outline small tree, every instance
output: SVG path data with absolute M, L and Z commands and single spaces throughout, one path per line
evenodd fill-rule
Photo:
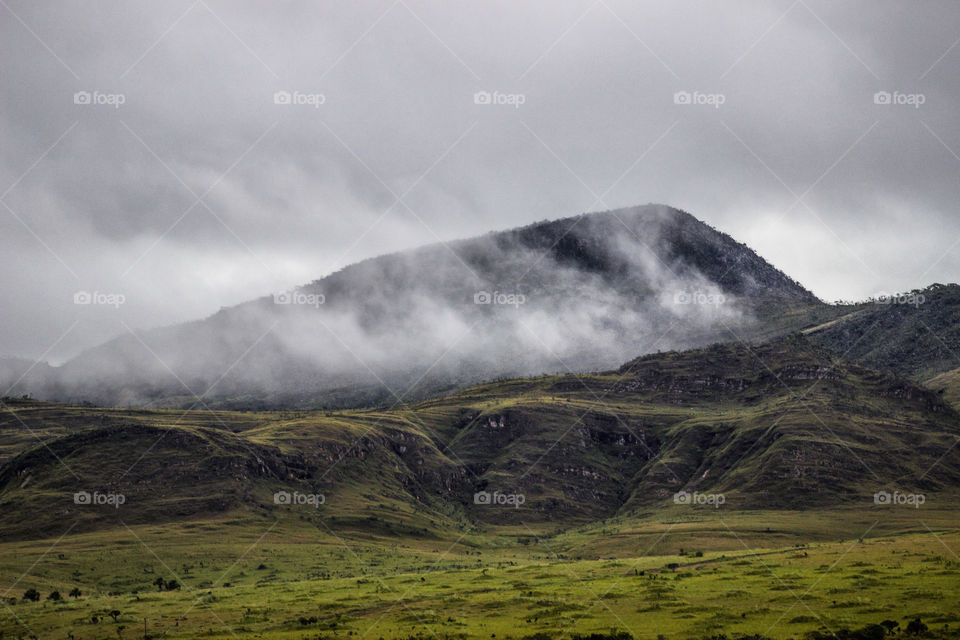
M 906 629 L 906 633 L 912 635 L 916 635 L 920 634 L 925 633 L 928 629 L 927 625 L 921 621 L 920 617 L 916 617 L 908 623 Z
M 82 594 L 80 590 L 76 587 L 74 587 L 68 594 L 70 597 L 77 598 L 81 597 Z
M 107 614 L 113 618 L 114 622 L 117 622 L 118 617 L 121 615 L 121 611 L 117 610 L 112 610 Z
M 50 600 L 54 601 L 58 601 L 62 600 L 62 597 L 59 591 L 53 591 L 48 595 L 47 599 Z
M 166 583 L 165 588 L 169 591 L 176 590 L 180 590 L 181 587 L 177 580 L 171 580 Z
M 36 589 L 30 588 L 24 592 L 22 599 L 31 601 L 35 602 L 39 601 L 40 597 L 39 593 Z
M 164 579 L 161 577 L 159 577 L 152 583 L 158 587 L 158 591 L 162 591 L 164 587 L 165 583 Z

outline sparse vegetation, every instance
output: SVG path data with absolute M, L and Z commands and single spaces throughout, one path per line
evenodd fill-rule
M 154 563 L 125 546 L 120 532 L 81 535 L 61 542 L 77 567 L 89 568 L 89 596 L 78 602 L 71 615 L 85 622 L 72 630 L 76 638 L 105 637 L 122 625 L 121 637 L 140 637 L 143 618 L 148 620 L 148 635 L 217 635 L 276 639 L 315 634 L 327 637 L 422 638 L 558 638 L 562 640 L 639 640 L 703 638 L 707 640 L 883 640 L 887 638 L 955 638 L 958 629 L 956 609 L 960 570 L 943 556 L 943 545 L 960 546 L 960 534 L 954 530 L 865 538 L 862 543 L 824 542 L 804 545 L 805 556 L 795 546 L 769 547 L 757 538 L 755 548 L 745 549 L 736 538 L 756 528 L 759 518 L 737 517 L 728 522 L 733 533 L 717 537 L 711 520 L 692 521 L 653 544 L 670 526 L 651 522 L 641 527 L 657 534 L 634 555 L 621 541 L 621 549 L 603 548 L 603 558 L 559 560 L 543 545 L 508 544 L 498 537 L 467 537 L 447 551 L 418 538 L 398 539 L 396 552 L 372 543 L 352 543 L 348 551 L 334 538 L 285 521 L 244 556 L 266 527 L 235 531 L 232 545 L 214 531 L 197 533 L 189 546 L 168 543 L 175 530 L 146 526 L 134 530 L 166 565 L 195 564 L 188 589 L 157 592 L 143 569 Z M 0 544 L 0 575 L 7 577 L 30 569 L 29 576 L 43 585 L 59 583 L 74 570 L 43 554 L 49 543 Z M 17 616 L 32 628 L 67 632 L 60 606 L 14 605 Z M 565 555 L 599 541 L 595 533 L 570 533 L 551 537 L 550 548 Z M 727 549 L 679 555 L 679 549 L 709 535 L 727 540 Z M 23 630 L 14 617 L 0 619 L 3 637 L 17 637 Z M 849 589 L 865 573 L 878 579 L 867 593 Z M 232 586 L 200 587 L 227 572 Z M 263 558 L 271 558 L 270 580 L 255 570 Z M 904 592 L 912 587 L 930 594 L 922 599 L 904 599 Z M 107 546 L 117 550 L 108 558 L 100 551 Z M 319 568 L 332 573 L 329 577 L 314 575 Z

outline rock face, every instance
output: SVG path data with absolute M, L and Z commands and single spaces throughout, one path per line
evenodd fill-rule
M 558 220 L 366 260 L 282 296 L 263 298 L 221 311 L 205 320 L 121 337 L 85 353 L 57 368 L 37 368 L 13 390 L 49 400 L 80 401 L 116 406 L 189 406 L 193 396 L 206 392 L 204 404 L 223 408 L 342 407 L 394 402 L 399 394 L 415 399 L 445 393 L 479 380 L 565 370 L 588 371 L 618 366 L 627 354 L 698 346 L 729 337 L 768 331 L 769 320 L 784 310 L 820 305 L 814 296 L 740 243 L 676 209 L 653 205 Z M 6 376 L 0 366 L 0 382 L 14 382 L 24 367 L 12 364 Z

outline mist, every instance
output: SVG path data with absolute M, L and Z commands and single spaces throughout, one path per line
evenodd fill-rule
M 83 353 L 57 369 L 41 367 L 23 377 L 14 389 L 48 399 L 86 401 L 125 406 L 209 406 L 256 407 L 297 406 L 317 408 L 400 403 L 495 378 L 557 372 L 583 372 L 613 368 L 641 354 L 739 338 L 771 303 L 814 298 L 746 248 L 684 213 L 664 206 L 653 206 L 573 217 L 451 243 L 440 243 L 360 262 L 323 279 L 220 311 L 205 320 L 147 332 L 134 332 Z M 707 256 L 712 273 L 705 273 L 696 262 Z

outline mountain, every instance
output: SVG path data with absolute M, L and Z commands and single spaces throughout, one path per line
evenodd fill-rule
M 934 284 L 924 289 L 898 294 L 887 295 L 856 305 L 849 306 L 837 320 L 809 330 L 808 334 L 815 341 L 847 359 L 878 369 L 886 370 L 919 382 L 932 381 L 935 377 L 960 367 L 960 284 Z M 949 385 L 949 377 L 938 382 Z
M 0 420 L 0 526 L 9 538 L 48 536 L 66 521 L 79 521 L 77 531 L 128 524 L 249 517 L 277 518 L 296 512 L 296 505 L 275 504 L 277 491 L 324 496 L 323 522 L 335 529 L 389 536 L 403 532 L 439 536 L 471 525 L 482 527 L 535 522 L 561 526 L 689 508 L 674 501 L 674 495 L 724 495 L 724 510 L 831 508 L 844 505 L 872 506 L 875 492 L 922 492 L 931 506 L 954 504 L 960 487 L 960 415 L 936 393 L 893 375 L 842 362 L 804 336 L 797 334 L 760 345 L 718 344 L 697 350 L 646 355 L 605 373 L 513 379 L 474 386 L 450 396 L 390 410 L 249 412 L 159 411 L 73 407 L 26 400 L 9 400 Z M 74 492 L 124 495 L 123 506 L 93 509 L 73 503 Z M 523 495 L 523 505 L 476 504 L 477 492 L 498 496 Z
M 56 370 L 45 362 L 36 362 L 24 358 L 8 357 L 0 357 L 0 385 L 10 393 L 16 390 L 21 390 L 25 393 L 32 389 L 43 389 L 46 383 L 56 375 Z
M 205 320 L 123 336 L 87 351 L 55 369 L 23 379 L 12 392 L 59 401 L 89 401 L 100 405 L 250 408 L 292 407 L 319 408 L 367 406 L 435 396 L 484 380 L 557 371 L 589 371 L 613 367 L 634 354 L 701 346 L 719 340 L 766 338 L 833 319 L 838 313 L 743 245 L 682 211 L 657 204 L 563 219 L 366 260 L 293 291 L 224 309 Z
M 368 260 L 275 299 L 258 299 L 193 323 L 118 338 L 56 369 L 20 360 L 0 361 L 0 377 L 17 385 L 0 402 L 0 573 L 10 576 L 0 636 L 101 637 L 124 634 L 206 636 L 256 633 L 260 637 L 344 637 L 372 632 L 391 638 L 489 638 L 612 640 L 652 637 L 761 638 L 782 620 L 784 638 L 935 637 L 921 630 L 956 620 L 949 598 L 958 571 L 942 550 L 955 541 L 960 477 L 960 371 L 955 360 L 960 286 L 943 285 L 859 304 L 825 305 L 745 247 L 678 210 L 645 207 L 570 218 Z M 597 604 L 646 633 L 620 634 Z M 849 633 L 853 614 L 872 625 Z M 898 610 L 907 632 L 884 633 L 897 625 Z M 74 403 L 33 400 L 27 392 Z M 812 617 L 796 610 L 797 592 Z M 100 403 L 167 408 L 95 406 Z

